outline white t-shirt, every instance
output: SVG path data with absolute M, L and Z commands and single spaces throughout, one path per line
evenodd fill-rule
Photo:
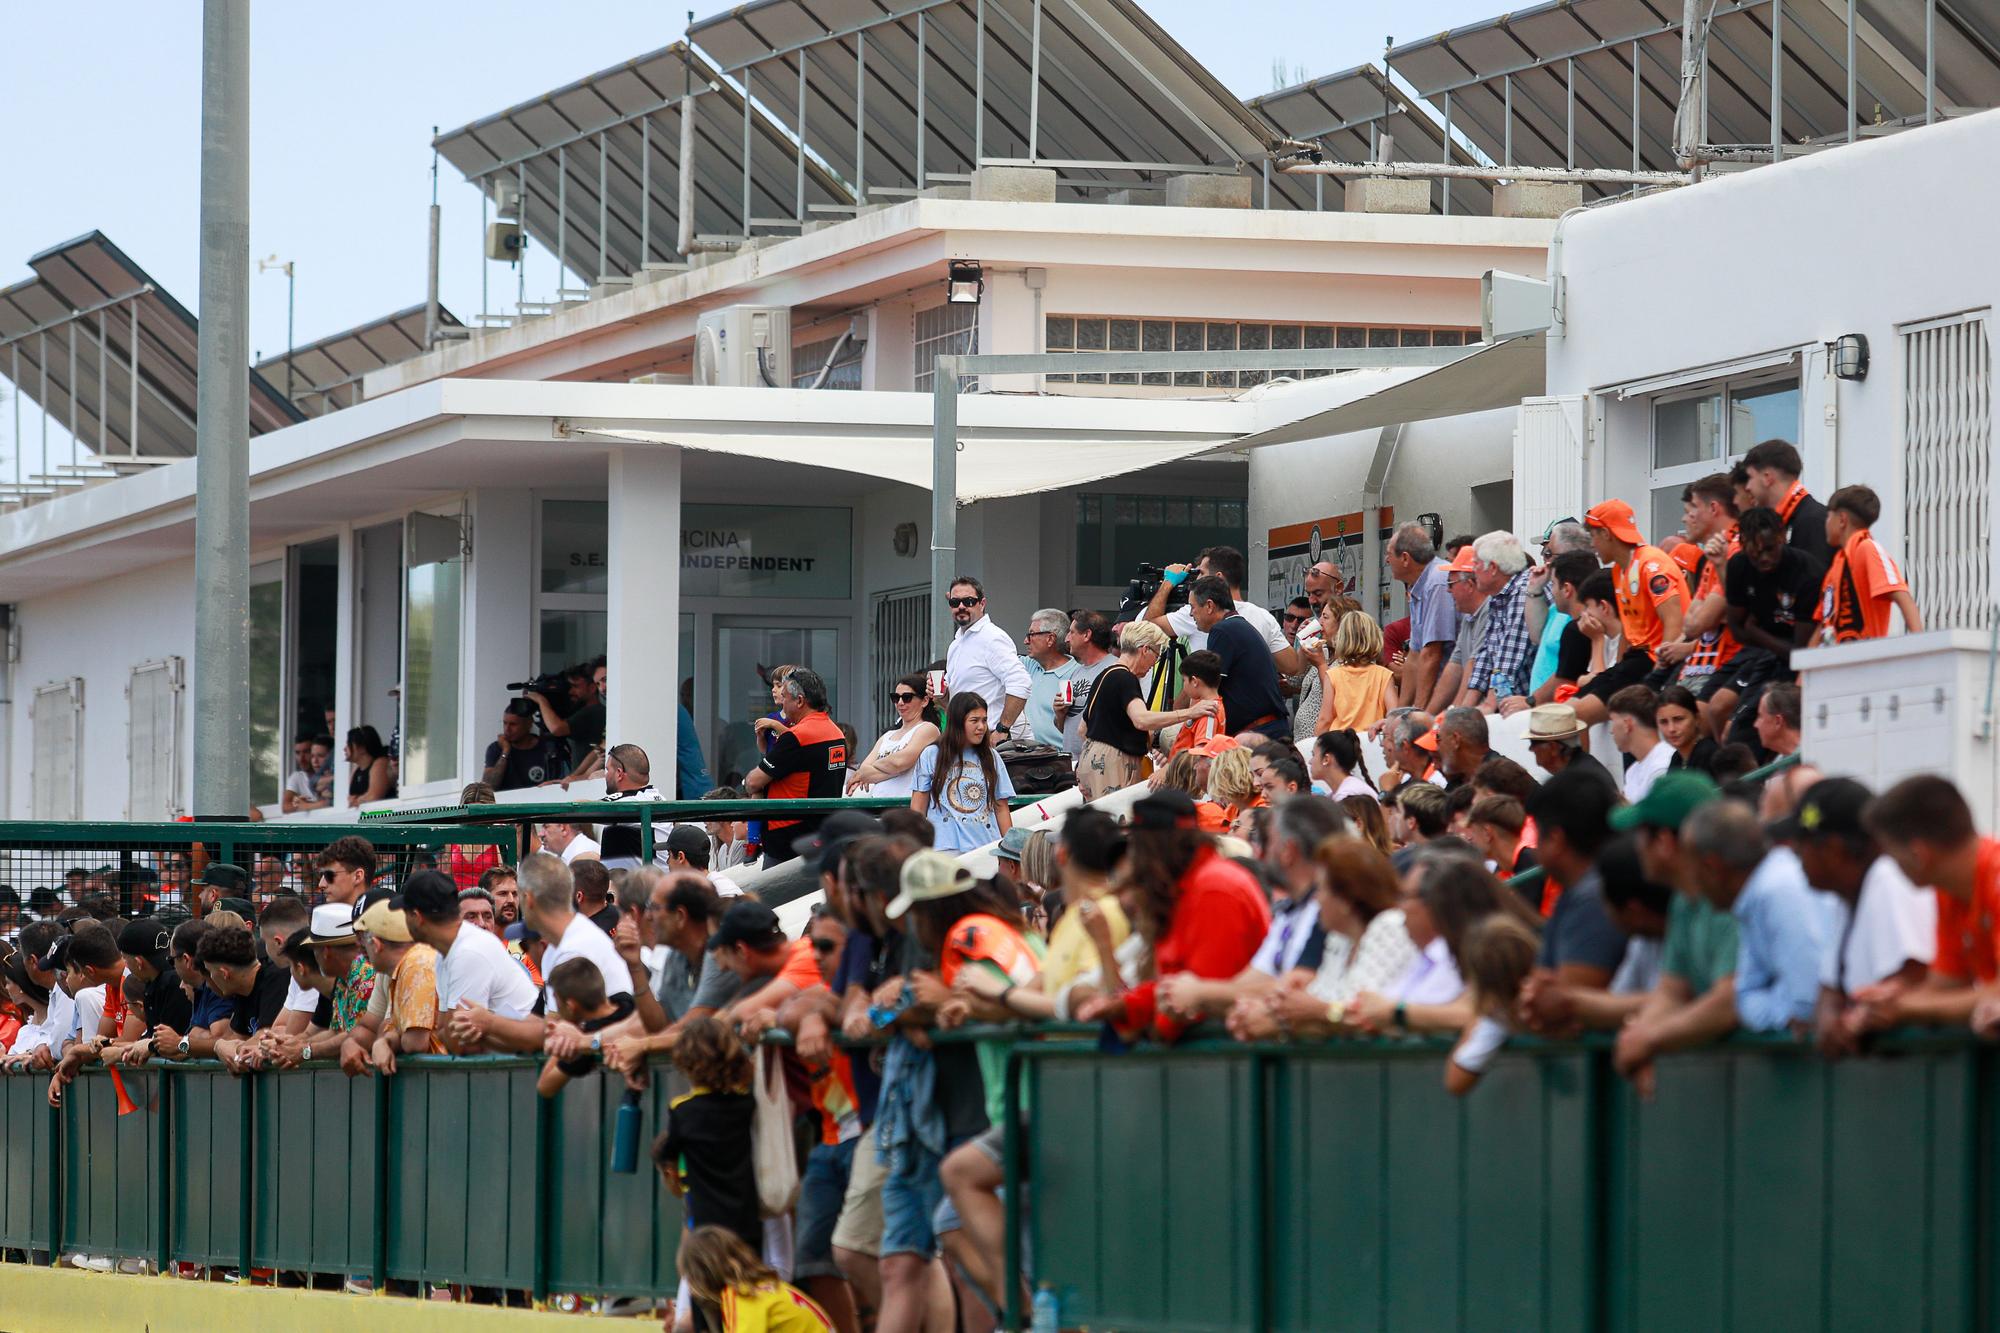
M 1936 955 L 1936 892 L 1916 887 L 1887 856 L 1878 856 L 1864 875 L 1851 930 L 1846 903 L 1833 893 L 1818 893 L 1825 916 L 1820 983 L 1830 988 L 1844 988 L 1848 993 L 1888 978 L 1911 960 L 1929 965 Z
M 57 1039 L 46 1024 L 26 1023 L 20 1027 L 8 1051 L 11 1054 L 26 1054 L 44 1046 L 53 1046 Z
M 1626 769 L 1623 779 L 1623 789 L 1626 801 L 1635 804 L 1642 800 L 1658 777 L 1667 770 L 1675 752 L 1672 747 L 1660 741 L 1644 758 L 1636 761 Z
M 557 965 L 572 958 L 583 957 L 591 961 L 603 977 L 607 997 L 632 993 L 630 970 L 608 934 L 581 913 L 576 913 L 559 941 L 546 950 L 541 963 L 542 975 L 546 978 L 552 975 Z M 559 1012 L 553 988 L 547 988 L 544 1013 L 553 1016 Z
M 286 791 L 307 802 L 316 802 L 322 799 L 315 786 L 313 776 L 305 771 L 295 769 L 288 778 L 285 785 Z
M 1495 1019 L 1483 1016 L 1476 1020 L 1470 1031 L 1460 1042 L 1451 1055 L 1451 1062 L 1470 1073 L 1482 1073 L 1505 1044 L 1510 1034 L 1508 1028 Z
M 105 1008 L 106 990 L 102 984 L 81 990 L 75 998 L 76 1024 L 73 1035 L 85 1040 L 96 1038 Z
M 487 930 L 462 925 L 449 950 L 438 961 L 436 975 L 440 1012 L 468 1001 L 507 1018 L 524 1018 L 532 1011 L 537 990 L 523 967 L 510 955 L 502 941 Z
M 310 1015 L 317 1011 L 321 998 L 320 993 L 309 987 L 302 986 L 293 974 L 288 983 L 288 990 L 282 1009 L 287 1012 L 301 1012 Z
M 710 883 L 720 897 L 729 898 L 742 896 L 744 891 L 734 879 L 725 874 L 711 872 L 709 876 Z
M 565 865 L 569 865 L 580 857 L 591 859 L 601 859 L 601 847 L 597 841 L 585 835 L 577 834 L 559 855 Z
M 52 1054 L 60 1056 L 66 1046 L 79 1035 L 78 1021 L 79 1017 L 77 1000 L 69 996 L 59 985 L 51 988 L 47 1015 L 43 1026 Z
M 1273 654 L 1284 651 L 1290 646 L 1276 620 L 1268 610 L 1252 601 L 1235 601 L 1235 611 L 1257 629 Z M 1188 606 L 1184 605 L 1169 613 L 1167 620 L 1168 632 L 1186 639 L 1190 653 L 1206 649 L 1208 634 L 1197 629 L 1192 611 Z

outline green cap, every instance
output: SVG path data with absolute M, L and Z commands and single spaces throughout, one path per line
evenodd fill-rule
M 1639 802 L 1613 810 L 1608 818 L 1611 827 L 1618 830 L 1628 830 L 1640 827 L 1678 829 L 1690 813 L 1701 806 L 1720 797 L 1720 790 L 1709 776 L 1697 771 L 1682 769 L 1661 774 Z

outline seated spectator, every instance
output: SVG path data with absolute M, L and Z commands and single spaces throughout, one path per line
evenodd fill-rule
M 1682 490 L 1682 521 L 1691 543 L 1675 553 L 1677 559 L 1693 558 L 1694 589 L 1681 636 L 1660 646 L 1659 659 L 1664 673 L 1679 672 L 1674 680 L 1698 697 L 1714 683 L 1718 666 L 1730 661 L 1740 648 L 1727 626 L 1724 567 L 1739 549 L 1734 491 L 1726 472 L 1700 477 Z
M 1742 780 L 1759 766 L 1756 754 L 1749 746 L 1737 743 L 1720 745 L 1711 762 L 1710 774 L 1715 782 L 1724 790 L 1729 790 L 1740 784 Z
M 1534 930 L 1514 916 L 1496 912 L 1478 920 L 1467 930 L 1463 946 L 1463 971 L 1475 1016 L 1462 1032 L 1446 1064 L 1445 1087 L 1454 1095 L 1461 1096 L 1471 1091 L 1516 1027 L 1516 1011 L 1522 986 L 1534 967 L 1540 942 Z
M 1802 463 L 1797 447 L 1779 438 L 1755 444 L 1733 468 L 1730 477 L 1751 503 L 1738 505 L 1741 511 L 1757 505 L 1776 511 L 1781 520 L 1788 544 L 1811 556 L 1823 569 L 1832 557 L 1825 526 L 1827 508 L 1809 494 L 1801 481 Z
M 1597 776 L 1616 793 L 1622 786 L 1600 762 L 1583 748 L 1587 729 L 1579 719 L 1576 711 L 1570 704 L 1542 704 L 1531 710 L 1527 729 L 1524 736 L 1531 756 L 1539 767 L 1552 776 L 1573 767 Z
M 1389 766 L 1382 775 L 1380 790 L 1386 796 L 1409 782 L 1422 781 L 1444 786 L 1447 778 L 1435 764 L 1436 746 L 1434 737 L 1429 747 L 1420 742 L 1433 735 L 1434 721 L 1429 713 L 1412 709 L 1388 715 L 1383 728 L 1382 741 L 1385 758 Z
M 1205 832 L 1218 833 L 1229 828 L 1244 811 L 1264 804 L 1264 797 L 1258 789 L 1252 771 L 1250 752 L 1242 747 L 1232 746 L 1211 760 L 1207 792 L 1197 807 L 1198 824 Z
M 1667 771 L 1689 768 L 1706 773 L 1710 772 L 1720 746 L 1707 732 L 1707 725 L 1699 702 L 1687 687 L 1678 684 L 1665 687 L 1657 696 L 1654 714 L 1655 729 L 1668 750 Z
M 1405 927 L 1420 955 L 1394 992 L 1358 992 L 1345 1015 L 1347 1021 L 1368 1032 L 1462 1031 L 1476 1016 L 1462 981 L 1458 950 L 1473 922 L 1503 912 L 1531 926 L 1538 921 L 1531 909 L 1484 868 L 1466 844 L 1453 840 L 1422 852 L 1402 878 Z
M 1271 913 L 1252 875 L 1216 854 L 1212 839 L 1196 830 L 1194 804 L 1178 793 L 1160 792 L 1143 798 L 1133 806 L 1126 870 L 1133 887 L 1139 931 L 1152 945 L 1158 976 L 1185 972 L 1204 978 L 1235 978 L 1250 962 L 1268 934 Z M 1157 1004 L 1157 981 L 1147 981 L 1121 994 L 1105 993 L 1078 1009 L 1082 1022 L 1108 1021 L 1122 1031 L 1173 1040 L 1186 1029 L 1186 1022 Z
M 1351 796 L 1361 796 L 1373 801 L 1378 793 L 1368 774 L 1359 736 L 1353 729 L 1336 729 L 1320 733 L 1313 745 L 1311 775 L 1316 784 L 1323 784 L 1333 799 L 1344 800 Z
M 900 678 L 892 687 L 891 695 L 899 725 L 882 733 L 865 759 L 848 780 L 846 794 L 885 797 L 908 797 L 914 789 L 915 771 L 919 758 L 941 737 L 938 727 L 925 717 L 927 702 L 925 673 L 917 672 Z
M 601 862 L 587 858 L 581 858 L 567 865 L 573 892 L 573 904 L 576 912 L 589 919 L 608 937 L 614 932 L 621 918 L 620 910 L 612 900 L 612 884 L 610 872 Z
M 1373 796 L 1350 796 L 1339 801 L 1347 815 L 1356 836 L 1387 857 L 1395 851 L 1395 845 L 1391 839 L 1381 800 Z
M 1496 874 L 1506 877 L 1519 875 L 1541 864 L 1536 848 L 1526 845 L 1523 838 L 1528 817 L 1521 802 L 1510 795 L 1477 795 L 1470 786 L 1461 790 L 1474 797 L 1466 813 L 1467 839 L 1480 851 Z
M 568 745 L 557 736 L 537 731 L 535 723 L 540 710 L 531 699 L 517 698 L 508 702 L 503 713 L 503 727 L 497 738 L 486 749 L 481 780 L 498 792 L 534 787 L 562 780 L 570 770 Z
M 1785 541 L 1782 519 L 1770 509 L 1750 509 L 1739 517 L 1740 552 L 1729 560 L 1725 574 L 1728 631 L 1743 645 L 1732 660 L 1721 667 L 1703 701 L 1712 731 L 1724 740 L 1742 738 L 1731 734 L 1739 703 L 1755 699 L 1758 690 L 1769 682 L 1791 679 L 1790 650 L 1811 642 L 1812 618 L 1826 570 L 1823 562 Z
M 1190 705 L 1214 702 L 1215 712 L 1180 724 L 1176 729 L 1169 756 L 1192 750 L 1215 735 L 1227 735 L 1226 713 L 1220 692 L 1223 672 L 1221 658 L 1208 649 L 1186 655 L 1181 665 L 1184 694 Z
M 1494 531 L 1481 536 L 1472 544 L 1474 585 L 1485 601 L 1486 628 L 1464 684 L 1472 703 L 1484 713 L 1511 712 L 1527 705 L 1533 645 L 1524 605 L 1531 576 L 1530 559 L 1520 540 L 1509 531 Z
M 670 827 L 662 844 L 664 864 L 669 871 L 692 871 L 705 877 L 719 895 L 726 898 L 740 896 L 744 891 L 736 880 L 724 872 L 711 870 L 712 838 L 703 828 L 689 824 L 677 824 Z
M 1417 738 L 1416 745 L 1436 753 L 1447 786 L 1455 786 L 1467 781 L 1491 752 L 1486 715 L 1473 707 L 1454 707 L 1446 710 L 1429 736 Z
M 1818 639 L 1830 643 L 1888 636 L 1892 608 L 1902 616 L 1905 633 L 1921 633 L 1924 627 L 1922 616 L 1897 566 L 1880 547 L 1869 531 L 1881 512 L 1881 501 L 1873 490 L 1860 484 L 1840 488 L 1827 500 L 1826 534 L 1832 553 L 1815 615 Z
M 2000 922 L 2000 841 L 1978 833 L 1970 805 L 1952 783 L 1941 776 L 1925 774 L 1903 779 L 1864 807 L 1863 826 L 1910 881 L 1936 890 L 1937 923 L 1934 955 L 1928 975 L 1915 984 L 1893 979 L 1855 991 L 1856 1010 L 1847 1020 L 1857 1032 L 1914 1024 L 1957 1026 L 1970 1023 L 1976 1032 L 1989 1039 L 2000 1033 L 2000 1006 L 1990 998 L 2000 970 L 1996 965 L 1996 922 Z
M 1582 680 L 1605 666 L 1599 654 L 1603 639 L 1587 634 L 1579 623 L 1583 607 L 1579 590 L 1601 567 L 1580 524 L 1570 524 L 1584 545 L 1555 554 L 1546 564 L 1548 600 L 1551 604 L 1531 679 L 1534 686 L 1530 704 L 1538 706 L 1557 702 L 1559 690 L 1576 688 Z M 1536 602 L 1531 598 L 1527 604 L 1531 612 Z
M 1251 763 L 1254 779 L 1265 804 L 1274 808 L 1303 792 L 1309 793 L 1309 779 L 1304 765 L 1295 751 L 1288 749 L 1263 757 L 1251 750 Z
M 1645 685 L 1627 686 L 1606 701 L 1613 744 L 1628 760 L 1622 781 L 1624 796 L 1629 803 L 1641 800 L 1659 774 L 1666 771 L 1675 751 L 1661 742 L 1655 718 L 1659 698 Z
M 1467 836 L 1467 820 L 1470 810 L 1478 795 L 1469 784 L 1462 784 L 1447 791 L 1445 809 L 1447 834 L 1471 842 Z
M 1729 911 L 1738 921 L 1740 939 L 1734 999 L 1740 1024 L 1748 1031 L 1801 1030 L 1812 1022 L 1817 1001 L 1821 943 L 1820 918 L 1796 855 L 1787 848 L 1770 846 L 1754 813 L 1740 803 L 1724 800 L 1696 808 L 1682 828 L 1683 854 L 1688 872 L 1713 907 Z
M 332 740 L 330 736 L 301 737 L 294 744 L 295 768 L 288 776 L 281 797 L 281 809 L 285 814 L 332 807 L 331 760 Z
M 1802 739 L 1802 701 L 1798 686 L 1789 683 L 1768 685 L 1759 700 L 1754 723 L 1755 737 L 1766 755 L 1774 759 L 1798 752 Z
M 395 758 L 389 754 L 375 728 L 365 725 L 348 730 L 344 755 L 352 769 L 346 805 L 356 809 L 363 804 L 395 798 L 397 791 Z
M 538 1022 L 534 1044 L 515 1048 L 489 1037 L 483 1029 L 490 1020 L 524 1021 L 536 1005 L 537 988 L 500 940 L 487 932 L 462 925 L 455 886 L 448 876 L 436 871 L 420 871 L 406 879 L 402 893 L 408 929 L 416 941 L 429 945 L 439 954 L 436 977 L 441 1022 L 440 1038 L 451 1053 L 474 1053 L 482 1050 L 537 1049 L 541 1045 Z
M 719 1322 L 713 1325 L 729 1333 L 768 1330 L 772 1333 L 835 1333 L 832 1317 L 803 1293 L 788 1284 L 729 1228 L 718 1226 L 695 1227 L 681 1240 L 676 1257 L 676 1268 L 693 1301 L 702 1309 L 714 1308 Z
M 1184 750 L 1174 754 L 1164 767 L 1157 768 L 1149 781 L 1153 789 L 1168 788 L 1183 791 L 1198 800 L 1207 792 L 1208 762 L 1192 750 Z
M 926 815 L 936 830 L 935 846 L 942 850 L 967 851 L 989 845 L 1003 837 L 1012 824 L 1009 800 L 1015 793 L 1006 765 L 995 753 L 984 700 L 976 693 L 953 693 L 946 710 L 946 724 L 940 739 L 919 757 L 910 808 Z
M 1851 994 L 1886 981 L 1905 987 L 1921 983 L 1935 954 L 1937 907 L 1936 893 L 1915 887 L 1878 847 L 1862 820 L 1871 795 L 1866 787 L 1850 778 L 1819 779 L 1803 793 L 1796 810 L 1773 830 L 1793 848 L 1825 914 L 1817 1023 L 1821 1052 L 1831 1058 L 1855 1053 L 1860 1027 L 1845 1022 Z
M 1229 1013 L 1229 1030 L 1239 1040 L 1268 1040 L 1275 1036 L 1329 1036 L 1345 1027 L 1347 1004 L 1362 991 L 1393 993 L 1417 961 L 1417 949 L 1405 927 L 1396 875 L 1386 856 L 1360 839 L 1337 836 L 1322 840 L 1314 853 L 1317 870 L 1314 899 L 1326 941 L 1319 967 L 1306 987 L 1286 986 L 1240 999 Z
M 1384 802 L 1388 809 L 1388 822 L 1391 836 L 1399 850 L 1394 857 L 1399 875 L 1409 867 L 1408 855 L 1420 845 L 1446 834 L 1448 821 L 1445 792 L 1427 782 L 1406 784 Z
M 1616 631 L 1624 648 L 1618 660 L 1583 685 L 1572 702 L 1587 726 L 1606 720 L 1609 697 L 1628 685 L 1642 683 L 1655 667 L 1655 651 L 1665 643 L 1681 638 L 1689 601 L 1689 589 L 1678 565 L 1656 546 L 1646 544 L 1634 522 L 1631 505 L 1617 499 L 1601 502 L 1585 515 L 1597 554 L 1610 568 L 1618 625 L 1603 624 L 1595 575 L 1579 593 L 1605 633 Z

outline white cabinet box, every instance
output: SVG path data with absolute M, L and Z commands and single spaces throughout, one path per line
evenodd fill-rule
M 1853 776 L 1878 791 L 1913 773 L 1942 773 L 1962 789 L 1983 831 L 1998 828 L 1994 719 L 1994 663 L 1989 635 L 1971 630 L 1946 630 L 1797 651 L 1791 657 L 1802 682 L 1802 753 L 1804 760 L 1829 776 Z

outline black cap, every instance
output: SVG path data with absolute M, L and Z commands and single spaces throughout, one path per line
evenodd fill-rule
M 1869 835 L 1862 821 L 1862 810 L 1873 797 L 1868 788 L 1854 779 L 1836 777 L 1821 780 L 1806 790 L 1793 814 L 1774 824 L 1771 831 L 1779 839 L 1814 841 L 1831 838 L 1867 839 Z
M 250 899 L 232 896 L 218 899 L 215 910 L 233 912 L 243 917 L 246 922 L 251 922 L 255 916 L 255 908 Z
M 764 951 L 784 943 L 786 938 L 774 911 L 760 900 L 746 896 L 732 901 L 723 914 L 719 924 L 707 942 L 707 950 L 712 951 L 740 943 L 758 951 Z
M 215 887 L 223 890 L 225 894 L 239 894 L 248 887 L 249 877 L 244 868 L 230 863 L 209 863 L 200 876 L 193 880 L 195 884 Z
M 65 933 L 51 944 L 34 962 L 40 970 L 51 973 L 61 971 L 64 967 L 73 942 L 73 936 Z
M 404 881 L 402 895 L 406 909 L 430 920 L 448 920 L 456 918 L 459 912 L 457 885 L 449 875 L 433 870 L 425 870 L 411 875 Z
M 883 826 L 878 818 L 860 811 L 837 811 L 825 817 L 816 831 L 794 841 L 794 851 L 798 856 L 808 858 L 816 857 L 831 843 L 866 835 L 883 833 Z
M 1134 828 L 1156 831 L 1164 831 L 1180 828 L 1196 827 L 1197 813 L 1192 797 L 1180 790 L 1168 788 L 1156 791 L 1134 803 L 1131 810 L 1131 823 Z
M 165 958 L 170 954 L 171 930 L 156 917 L 143 917 L 127 922 L 120 930 L 117 941 L 120 953 L 155 961 Z
M 675 824 L 670 826 L 663 846 L 665 851 L 691 857 L 697 853 L 706 854 L 709 850 L 709 837 L 700 824 Z
M 539 715 L 539 709 L 534 702 L 524 698 L 516 698 L 509 701 L 505 708 L 505 714 L 515 716 L 532 719 Z
M 52 907 L 58 908 L 63 904 L 60 895 L 51 887 L 43 886 L 32 890 L 30 897 L 30 904 L 37 912 Z

